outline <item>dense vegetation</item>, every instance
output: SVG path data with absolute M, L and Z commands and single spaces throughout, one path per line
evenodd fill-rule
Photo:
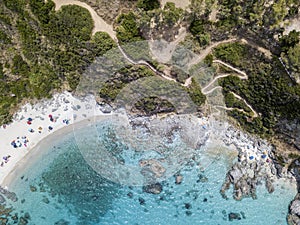
M 155 9 L 158 9 L 160 6 L 160 2 L 157 0 L 139 0 L 137 4 L 137 8 L 138 7 L 142 9 L 147 11 Z
M 81 74 L 85 69 L 97 56 L 101 56 L 107 51 L 115 46 L 114 41 L 105 33 L 99 32 L 92 36 L 93 22 L 90 14 L 87 10 L 75 5 L 69 6 L 62 6 L 60 10 L 56 12 L 54 9 L 54 3 L 50 0 L 45 2 L 41 0 L 17 1 L 6 0 L 0 3 L 1 12 L 0 21 L 0 25 L 6 29 L 0 29 L 0 47 L 3 53 L 1 57 L 0 88 L 1 88 L 0 103 L 0 123 L 7 123 L 10 119 L 15 107 L 22 101 L 26 99 L 50 97 L 53 90 L 60 90 L 63 86 L 70 90 L 76 89 Z
M 137 17 L 136 16 L 133 12 L 129 12 L 128 14 L 122 14 L 118 17 L 116 21 L 118 25 L 117 30 L 117 37 L 120 43 L 122 44 L 130 42 L 136 42 L 142 40 L 144 40 L 143 39 L 140 34 L 140 32 L 138 26 L 136 22 Z
M 237 43 L 233 43 L 220 46 L 214 50 L 215 56 L 245 71 L 248 75 L 248 80 L 242 80 L 234 76 L 230 76 L 222 79 L 220 83 L 223 87 L 226 103 L 229 107 L 234 105 L 236 100 L 232 100 L 232 96 L 228 96 L 231 91 L 236 93 L 246 100 L 260 115 L 259 117 L 253 119 L 252 117 L 236 110 L 229 112 L 231 116 L 237 119 L 248 131 L 261 134 L 273 134 L 276 129 L 276 125 L 278 121 L 285 119 L 291 120 L 300 117 L 300 110 L 296 110 L 300 108 L 300 85 L 295 83 L 289 76 L 278 58 L 275 57 L 270 60 L 263 57 L 264 56 L 248 46 Z M 244 105 L 236 108 L 241 108 L 245 110 Z
M 151 71 L 151 70 L 144 66 L 128 66 L 121 69 L 111 76 L 111 78 L 104 83 L 102 87 L 100 87 L 99 93 L 101 98 L 110 103 L 110 102 L 114 101 L 117 96 L 124 87 L 131 82 L 132 82 L 141 78 L 147 77 L 156 75 Z
M 201 88 L 199 84 L 192 78 L 191 84 L 187 91 L 188 91 L 189 94 L 193 102 L 198 106 L 200 106 L 204 104 L 206 100 L 206 96 L 201 92 Z
M 152 115 L 160 113 L 166 113 L 173 112 L 176 110 L 174 106 L 169 102 L 167 100 L 163 99 L 154 96 L 152 97 L 147 97 L 137 101 L 134 105 L 134 108 L 140 113 L 140 112 L 144 114 L 145 115 Z
M 250 78 L 246 80 L 241 80 L 234 76 L 224 78 L 220 82 L 224 90 L 225 101 L 228 107 L 240 109 L 244 111 L 235 110 L 228 112 L 234 117 L 249 131 L 264 134 L 271 134 L 275 132 L 278 121 L 285 119 L 291 120 L 299 117 L 299 110 L 294 109 L 299 106 L 299 86 L 295 81 L 300 78 L 300 54 L 299 33 L 294 31 L 287 35 L 283 35 L 279 25 L 283 20 L 291 18 L 297 14 L 300 3 L 295 0 L 282 0 L 269 3 L 267 1 L 215 0 L 191 0 L 191 13 L 187 13 L 182 9 L 176 8 L 174 3 L 168 3 L 161 9 L 159 1 L 136 0 L 136 10 L 120 14 L 114 23 L 118 40 L 127 54 L 134 60 L 144 59 L 152 64 L 157 68 L 159 64 L 152 60 L 148 52 L 149 45 L 139 41 L 151 38 L 155 39 L 161 37 L 167 40 L 173 40 L 181 26 L 185 26 L 191 34 L 192 44 L 202 48 L 208 45 L 213 41 L 220 40 L 233 36 L 242 37 L 247 36 L 251 41 L 271 50 L 274 56 L 271 60 L 250 46 L 236 42 L 219 46 L 206 58 L 206 62 L 211 66 L 213 57 L 220 59 L 246 72 Z M 107 33 L 99 32 L 92 34 L 93 24 L 91 16 L 87 10 L 75 5 L 71 6 L 64 6 L 56 13 L 53 1 L 33 0 L 4 0 L 0 5 L 0 47 L 6 57 L 2 57 L 0 63 L 0 114 L 3 118 L 1 122 L 8 122 L 11 110 L 24 99 L 50 97 L 53 90 L 58 90 L 63 87 L 69 90 L 75 90 L 80 80 L 81 75 L 94 60 L 117 46 Z M 100 95 L 106 102 L 112 102 L 120 92 L 128 83 L 141 78 L 155 75 L 149 68 L 142 66 L 128 66 L 117 71 L 99 90 Z M 167 111 L 172 109 L 171 105 L 154 97 L 150 97 L 139 101 L 136 105 L 137 109 L 145 109 L 150 112 L 156 112 L 158 108 L 166 106 Z M 190 86 L 186 90 L 192 100 L 199 106 L 203 104 L 206 99 L 194 78 Z M 182 83 L 187 79 L 188 75 L 172 66 L 171 74 L 178 82 Z M 236 99 L 231 91 L 242 97 L 261 115 L 255 118 L 243 101 Z M 211 19 L 210 14 L 214 9 L 216 12 L 215 19 Z M 138 46 L 131 43 L 139 43 Z M 277 34 L 278 40 L 274 38 Z

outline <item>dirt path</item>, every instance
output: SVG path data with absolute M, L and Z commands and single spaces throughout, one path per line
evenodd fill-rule
M 102 31 L 108 33 L 112 39 L 116 41 L 118 48 L 126 60 L 132 64 L 137 65 L 145 65 L 151 69 L 154 72 L 163 78 L 170 81 L 177 82 L 174 78 L 169 77 L 157 70 L 151 65 L 147 62 L 143 60 L 135 61 L 127 55 L 119 44 L 112 26 L 106 23 L 90 6 L 85 3 L 79 1 L 73 0 L 53 0 L 55 4 L 55 10 L 59 10 L 63 5 L 77 5 L 87 9 L 90 13 L 94 21 L 94 25 L 93 34 L 99 31 Z M 190 62 L 188 66 L 189 68 L 194 65 L 200 63 L 212 50 L 214 48 L 221 44 L 233 42 L 238 39 L 235 38 L 230 39 L 214 43 L 202 51 L 200 55 Z M 207 92 L 206 89 L 214 83 L 217 79 L 231 75 L 232 74 L 223 74 L 214 78 L 209 84 L 202 88 L 202 92 L 207 95 L 217 89 L 222 88 L 219 86 L 215 87 Z M 228 64 L 220 60 L 215 60 L 212 62 L 221 64 L 242 75 L 239 79 L 247 79 L 248 77 L 245 72 L 235 68 Z M 176 40 L 171 43 L 172 46 L 175 46 L 173 52 L 177 45 L 185 38 L 186 34 L 186 30 L 184 29 L 179 34 Z M 176 7 L 185 8 L 190 4 L 189 0 L 170 0 L 175 3 Z M 236 94 L 232 92 L 235 97 L 245 102 L 245 104 L 254 112 L 254 117 L 258 116 L 254 110 L 246 101 Z M 190 85 L 193 77 L 189 77 L 182 86 L 186 87 Z M 268 55 L 271 53 L 267 50 L 256 46 L 258 49 Z M 233 110 L 233 108 L 229 108 L 221 106 L 214 106 L 216 107 L 223 108 L 227 110 Z M 242 42 L 252 45 L 246 40 L 242 38 Z M 162 0 L 163 7 L 167 1 L 166 0 Z M 245 112 L 244 110 L 238 109 L 237 110 Z
M 244 102 L 247 106 L 247 107 L 251 108 L 250 109 L 253 113 L 253 117 L 258 117 L 258 115 L 256 111 L 252 108 L 252 106 L 247 103 L 246 100 L 245 100 L 241 97 L 235 93 L 233 92 L 231 92 L 235 97 Z
M 246 73 L 232 66 L 227 63 L 224 62 L 220 60 L 213 60 L 213 63 L 217 63 L 221 64 L 226 67 L 227 67 L 236 72 L 242 75 L 244 75 L 239 77 L 242 79 L 248 79 L 248 77 Z
M 82 7 L 88 10 L 90 13 L 94 22 L 93 34 L 94 34 L 99 31 L 106 32 L 110 35 L 112 39 L 116 41 L 117 40 L 115 31 L 114 31 L 112 26 L 108 24 L 96 13 L 94 9 L 87 4 L 79 1 L 73 0 L 53 0 L 56 6 L 55 5 L 55 10 L 59 10 L 63 5 L 77 5 Z
M 194 59 L 189 63 L 188 67 L 191 68 L 192 66 L 197 64 L 204 60 L 204 59 L 207 55 L 211 53 L 212 49 L 216 47 L 221 44 L 233 42 L 237 40 L 237 38 L 232 38 L 230 39 L 229 39 L 217 42 L 211 45 L 206 48 Z
M 242 109 L 237 108 L 233 108 L 229 107 L 231 108 L 225 106 L 215 105 L 214 107 L 215 109 L 220 108 L 226 110 L 232 111 L 233 110 L 237 110 L 246 114 L 248 114 Z
M 202 93 L 206 95 L 211 93 L 217 89 L 221 89 L 222 88 L 221 86 L 217 86 L 207 91 L 208 88 L 215 82 L 220 78 L 226 77 L 231 75 L 233 74 L 222 74 L 215 77 L 215 78 L 204 87 L 202 89 Z M 236 68 L 235 68 L 228 64 L 220 60 L 215 60 L 212 62 L 217 63 L 219 63 L 227 67 L 240 74 L 242 76 L 237 76 L 241 79 L 248 79 L 248 77 L 246 73 Z M 253 113 L 253 118 L 258 117 L 258 116 L 257 112 L 253 109 L 251 105 L 247 103 L 245 99 L 233 92 L 231 92 L 236 98 L 244 102 L 250 109 Z M 217 107 L 222 108 L 226 110 L 232 110 L 236 108 L 230 108 L 222 106 L 214 106 Z M 242 109 L 236 109 L 238 110 L 245 113 L 246 112 Z
M 161 0 L 161 7 L 163 8 L 167 2 L 171 2 L 174 3 L 177 8 L 188 9 L 186 8 L 190 5 L 190 1 L 188 0 Z
M 259 46 L 253 42 L 250 41 L 245 39 L 244 39 L 239 40 L 243 43 L 244 43 L 254 48 L 263 53 L 264 53 L 265 56 L 270 59 L 272 58 L 272 52 L 271 54 L 270 50 L 264 48 Z
M 220 60 L 213 60 L 213 63 L 218 63 L 229 68 L 239 74 L 241 75 L 236 75 L 241 79 L 248 79 L 248 77 L 246 73 L 226 63 Z M 212 91 L 213 90 L 206 91 L 210 86 L 220 78 L 223 78 L 234 74 L 229 73 L 227 74 L 221 74 L 217 76 L 204 87 L 202 88 L 202 92 L 205 94 L 211 93 Z
M 120 51 L 126 60 L 132 64 L 137 65 L 146 65 L 148 67 L 154 72 L 163 78 L 170 81 L 177 82 L 176 80 L 172 78 L 165 75 L 159 71 L 157 70 L 151 65 L 147 62 L 143 60 L 135 61 L 127 55 L 119 44 L 118 43 L 118 47 Z

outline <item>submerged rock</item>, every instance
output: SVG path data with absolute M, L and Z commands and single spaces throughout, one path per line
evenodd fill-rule
M 133 193 L 132 192 L 128 192 L 127 195 L 130 199 L 131 198 L 133 197 Z
M 185 203 L 185 208 L 187 209 L 191 209 L 192 207 L 193 206 L 189 203 Z
M 187 216 L 191 216 L 192 214 L 192 212 L 188 210 L 187 209 L 186 214 Z
M 15 193 L 13 192 L 11 192 L 1 187 L 0 188 L 0 193 L 2 194 L 7 198 L 14 202 L 16 202 L 18 199 Z
M 0 218 L 0 221 L 1 225 L 3 224 L 3 225 L 7 224 L 8 220 L 7 218 Z
M 145 204 L 145 200 L 143 198 L 139 197 L 139 200 L 138 198 L 140 205 L 144 205 Z
M 160 194 L 163 188 L 163 186 L 159 183 L 154 183 L 156 184 L 152 184 L 144 186 L 143 187 L 143 191 L 147 193 L 156 194 Z
M 181 175 L 176 175 L 175 178 L 175 184 L 181 184 L 183 179 L 183 176 Z
M 51 203 L 50 202 L 48 198 L 46 197 L 44 197 L 42 201 L 47 204 Z
M 36 192 L 37 190 L 37 188 L 35 186 L 31 185 L 30 186 L 30 191 L 32 192 Z
M 239 213 L 235 213 L 231 212 L 228 214 L 228 217 L 229 221 L 237 220 L 241 220 L 241 215 Z
M 4 197 L 1 195 L 0 196 L 0 204 L 4 203 L 6 201 Z
M 266 181 L 266 187 L 269 193 L 273 193 L 275 189 L 273 184 L 271 180 L 267 178 Z
M 27 218 L 26 220 L 24 217 L 20 217 L 19 225 L 24 225 L 28 224 Z
M 69 222 L 64 220 L 65 219 L 62 219 L 56 222 L 55 223 L 54 225 L 69 225 L 70 223 Z

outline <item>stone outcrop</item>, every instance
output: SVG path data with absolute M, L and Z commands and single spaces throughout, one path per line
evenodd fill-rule
M 291 163 L 289 170 L 291 173 L 295 178 L 297 182 L 297 185 L 298 193 L 290 204 L 289 209 L 289 213 L 287 219 L 289 225 L 300 225 L 300 161 L 298 158 Z
M 238 157 L 238 162 L 235 163 L 228 172 L 225 179 L 220 192 L 224 198 L 227 198 L 226 192 L 232 184 L 234 190 L 233 191 L 233 196 L 235 200 L 240 200 L 244 197 L 252 197 L 254 200 L 256 197 L 256 188 L 258 184 L 264 183 L 269 193 L 272 193 L 274 191 L 273 180 L 277 177 L 277 172 L 275 167 L 271 160 L 270 155 L 272 151 L 273 147 L 266 142 L 260 139 L 255 138 L 231 127 L 229 127 L 225 133 L 224 143 L 228 145 L 234 145 L 239 152 Z M 265 157 L 269 157 L 268 161 Z

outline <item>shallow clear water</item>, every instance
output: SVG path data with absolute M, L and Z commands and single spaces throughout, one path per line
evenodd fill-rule
M 163 191 L 158 195 L 144 193 L 141 187 L 124 186 L 110 182 L 94 171 L 86 162 L 78 149 L 73 133 L 70 133 L 53 142 L 49 149 L 39 149 L 44 152 L 39 156 L 37 161 L 28 165 L 24 171 L 12 181 L 11 191 L 15 191 L 19 198 L 18 202 L 12 204 L 16 212 L 29 212 L 31 217 L 29 224 L 46 225 L 55 224 L 141 224 L 145 225 L 150 224 L 197 224 L 214 225 L 218 224 L 273 225 L 286 224 L 286 216 L 290 202 L 296 194 L 296 190 L 283 181 L 278 182 L 274 193 L 268 194 L 263 185 L 258 188 L 257 199 L 246 198 L 241 201 L 233 200 L 229 191 L 227 200 L 222 198 L 219 191 L 228 168 L 228 159 L 225 155 L 221 157 L 202 172 L 192 163 L 188 163 L 180 172 L 184 178 L 180 185 L 176 185 L 172 176 L 163 182 Z M 240 213 L 242 220 L 229 221 L 228 216 L 230 212 Z M 123 160 L 131 162 L 134 153 L 127 154 L 121 154 Z M 80 132 L 91 132 L 88 127 Z M 111 142 L 112 147 L 116 147 L 116 142 Z M 148 152 L 152 156 L 156 154 L 152 152 Z

